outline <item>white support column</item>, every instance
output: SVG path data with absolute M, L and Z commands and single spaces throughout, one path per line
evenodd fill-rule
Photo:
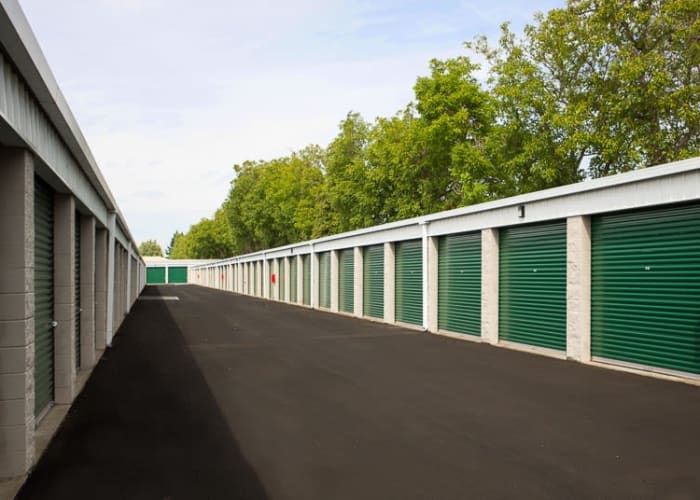
M 0 479 L 22 476 L 33 466 L 35 453 L 35 394 L 34 389 L 35 343 L 34 270 L 35 265 L 34 190 L 34 160 L 32 154 L 26 150 L 0 147 L 0 197 L 2 208 L 0 215 L 0 316 Z
M 425 222 L 421 224 L 422 232 L 421 244 L 422 250 L 421 254 L 422 258 L 422 325 L 424 329 L 428 330 L 429 317 L 428 319 L 429 307 L 428 305 L 430 297 L 429 282 L 429 260 L 428 235 L 429 223 Z
M 590 312 L 591 304 L 591 232 L 589 216 L 577 216 L 567 218 L 567 357 L 576 361 L 589 362 L 591 358 L 590 350 L 591 322 Z
M 126 257 L 127 257 L 126 268 L 126 277 L 125 302 L 125 308 L 127 312 L 131 309 L 131 278 L 132 244 L 133 243 L 129 242 Z
M 339 307 L 338 303 L 339 295 L 339 252 L 336 250 L 332 250 L 330 254 L 330 308 L 332 312 L 339 312 Z
M 81 215 L 80 220 L 80 268 L 80 290 L 81 304 L 80 325 L 81 347 L 81 369 L 88 369 L 95 365 L 96 353 L 95 341 L 96 335 L 95 308 L 95 279 L 96 275 L 95 260 L 95 250 L 96 222 L 94 217 L 90 215 Z
M 354 279 L 353 283 L 354 287 L 353 293 L 354 315 L 358 317 L 363 317 L 363 284 L 364 272 L 363 249 L 362 247 L 354 247 L 353 252 L 353 265 Z
M 76 358 L 75 341 L 75 234 L 75 201 L 72 195 L 56 193 L 54 197 L 54 317 L 57 323 L 54 333 L 54 365 L 55 381 L 54 390 L 56 404 L 71 404 L 75 396 Z
M 96 229 L 95 246 L 95 346 L 97 350 L 104 350 L 107 344 L 108 319 L 111 314 L 108 304 L 108 287 L 107 283 L 109 270 L 108 261 L 108 230 L 104 228 Z
M 107 232 L 108 230 L 107 242 L 107 318 L 106 345 L 111 348 L 112 339 L 114 334 L 114 309 L 115 287 L 115 241 L 116 219 L 116 213 L 112 212 L 108 214 L 107 225 L 108 223 Z
M 386 242 L 384 245 L 384 321 L 387 323 L 395 323 L 395 247 L 394 243 Z
M 426 320 L 424 323 L 425 328 L 431 332 L 438 332 L 438 261 L 439 257 L 438 244 L 438 237 L 428 237 L 427 246 L 427 276 L 423 278 L 427 280 L 427 310 L 424 317 Z
M 481 335 L 483 340 L 492 344 L 497 344 L 499 339 L 499 233 L 498 229 L 484 229 L 482 232 L 482 273 L 481 314 L 482 318 Z
M 319 280 L 319 259 L 318 255 L 314 250 L 313 245 L 311 245 L 310 266 L 311 266 L 310 277 L 310 303 L 312 308 L 317 309 L 319 306 L 318 294 Z

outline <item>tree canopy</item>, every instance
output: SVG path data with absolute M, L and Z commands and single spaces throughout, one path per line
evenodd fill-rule
M 212 219 L 202 219 L 185 233 L 175 232 L 167 253 L 173 258 L 216 258 L 271 247 L 419 215 L 660 164 L 700 154 L 700 4 L 695 0 L 569 0 L 566 6 L 537 16 L 519 37 L 504 22 L 499 39 L 495 43 L 481 36 L 465 44 L 467 55 L 429 62 L 429 75 L 416 78 L 413 101 L 393 115 L 368 122 L 358 113 L 350 111 L 340 123 L 338 133 L 327 147 L 309 146 L 285 157 L 264 161 L 247 161 L 234 167 L 236 175 L 227 198 Z M 487 79 L 480 79 L 481 69 L 468 54 L 485 59 Z
M 142 242 L 139 246 L 139 251 L 142 256 L 152 256 L 163 257 L 163 251 L 159 244 L 155 241 L 157 240 L 151 239 Z

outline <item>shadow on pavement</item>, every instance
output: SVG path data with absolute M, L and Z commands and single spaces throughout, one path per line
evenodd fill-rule
M 155 499 L 205 498 L 266 500 L 267 496 L 257 474 L 245 460 L 180 332 L 164 303 L 158 300 L 138 301 L 114 338 L 113 347 L 107 350 L 46 451 L 18 495 L 18 499 L 142 498 Z M 159 294 L 157 287 L 147 287 L 143 295 L 154 296 Z

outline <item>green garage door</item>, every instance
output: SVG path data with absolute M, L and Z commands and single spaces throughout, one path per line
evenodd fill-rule
M 521 226 L 503 229 L 500 233 L 499 311 L 499 339 L 558 350 L 566 350 L 566 220 Z
M 452 332 L 480 336 L 481 332 L 481 232 L 453 235 L 441 237 L 438 244 L 438 328 Z
M 591 348 L 593 356 L 678 371 L 700 374 L 700 205 L 692 205 L 668 207 L 597 216 L 592 219 Z
M 81 257 L 80 252 L 81 238 L 80 215 L 77 211 L 75 214 L 75 235 L 74 244 L 75 248 L 74 263 L 75 270 L 74 279 L 74 300 L 75 318 L 74 322 L 75 348 L 75 365 L 78 369 L 81 365 L 81 348 L 80 323 L 81 319 L 80 276 Z
M 297 257 L 293 256 L 290 261 L 290 302 L 294 303 L 298 303 L 298 290 L 297 261 Z
M 35 416 L 41 414 L 50 404 L 54 398 L 54 342 L 52 321 L 54 320 L 54 302 L 53 237 L 54 226 L 53 193 L 50 187 L 39 178 L 35 177 L 34 219 L 35 229 L 35 269 L 34 273 L 35 301 L 35 355 L 34 364 L 35 406 Z
M 330 309 L 330 303 L 331 287 L 330 278 L 330 252 L 324 252 L 319 254 L 319 282 L 318 286 L 319 296 L 319 306 L 323 308 Z
M 353 249 L 346 249 L 339 252 L 339 296 L 338 298 L 339 310 L 343 312 L 350 313 L 354 313 L 354 254 Z
M 183 284 L 187 283 L 187 267 L 168 267 L 168 284 Z
M 395 321 L 419 325 L 423 325 L 423 284 L 422 261 L 422 240 L 417 240 L 398 242 L 395 247 Z
M 364 248 L 363 269 L 363 314 L 370 317 L 379 318 L 384 318 L 384 250 L 383 245 L 377 245 Z
M 286 277 L 285 260 L 286 259 L 282 258 L 278 260 L 278 276 L 279 296 L 279 300 L 284 301 L 286 300 Z
M 146 280 L 147 284 L 164 284 L 166 280 L 166 271 L 165 267 L 147 267 L 147 273 Z
M 310 261 L 310 257 L 308 254 L 302 256 L 302 262 L 303 284 L 303 295 L 302 297 L 304 305 L 310 305 L 311 301 L 310 297 L 311 287 L 311 276 Z

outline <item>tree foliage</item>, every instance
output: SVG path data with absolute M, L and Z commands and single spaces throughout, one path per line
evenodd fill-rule
M 482 37 L 465 44 L 468 50 L 486 59 L 487 81 L 477 77 L 481 68 L 466 56 L 430 61 L 428 76 L 419 77 L 414 86 L 415 99 L 394 115 L 367 122 L 359 113 L 351 112 L 340 122 L 338 134 L 325 149 L 312 145 L 288 156 L 267 161 L 248 161 L 234 167 L 236 175 L 227 198 L 212 220 L 203 219 L 186 233 L 175 233 L 168 255 L 205 258 L 247 252 L 419 215 L 668 162 L 700 155 L 700 4 L 695 0 L 569 0 L 566 6 L 540 15 L 518 37 L 505 22 L 496 44 Z
M 152 256 L 163 257 L 163 251 L 157 241 L 153 239 L 143 241 L 139 246 L 139 253 L 143 256 Z

